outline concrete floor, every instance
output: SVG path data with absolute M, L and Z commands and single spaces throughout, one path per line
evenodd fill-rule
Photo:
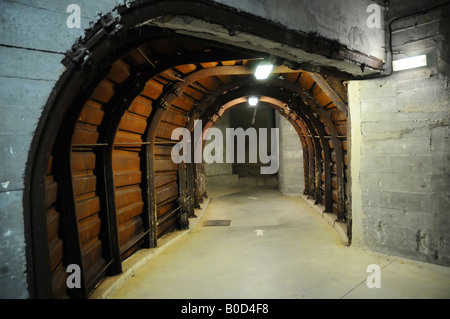
M 176 241 L 168 240 L 152 258 L 142 259 L 143 254 L 148 254 L 145 249 L 135 256 L 125 278 L 108 278 L 94 294 L 94 298 L 106 297 L 110 298 L 193 299 L 288 298 L 450 298 L 450 268 L 391 256 L 382 255 L 346 246 L 336 231 L 303 199 L 283 196 L 278 190 L 262 189 L 209 190 L 210 201 L 201 217 L 195 219 L 196 225 L 188 231 L 172 234 L 173 239 L 183 233 Z M 366 271 L 369 264 L 378 264 L 381 268 L 380 280 L 381 288 L 368 288 L 366 282 L 369 275 Z M 202 226 L 205 220 L 231 220 L 230 226 Z M 139 268 L 136 261 L 141 258 Z

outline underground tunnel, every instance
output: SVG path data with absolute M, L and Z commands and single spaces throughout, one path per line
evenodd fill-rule
M 157 248 L 163 238 L 176 231 L 188 231 L 189 223 L 208 196 L 208 185 L 218 185 L 277 188 L 286 194 L 307 199 L 341 228 L 347 245 L 446 266 L 449 262 L 448 233 L 448 122 L 449 108 L 448 69 L 448 6 L 436 0 L 434 5 L 407 5 L 405 1 L 382 2 L 344 0 L 339 6 L 320 1 L 301 11 L 307 2 L 281 1 L 278 8 L 269 1 L 144 1 L 98 4 L 105 13 L 98 14 L 96 5 L 81 1 L 83 29 L 67 28 L 66 2 L 51 8 L 22 1 L 2 3 L 5 25 L 14 25 L 14 35 L 2 34 L 1 47 L 11 62 L 16 51 L 19 61 L 33 54 L 33 67 L 23 72 L 30 62 L 14 62 L 1 73 L 7 105 L 2 107 L 10 124 L 3 125 L 1 145 L 5 164 L 2 170 L 2 233 L 13 228 L 16 243 L 1 246 L 3 256 L 15 255 L 16 267 L 3 260 L 2 287 L 16 287 L 1 295 L 26 298 L 88 298 L 105 278 L 123 274 L 123 263 L 138 251 Z M 191 142 L 198 139 L 195 123 L 201 123 L 200 136 L 213 128 L 278 129 L 282 132 L 279 147 L 280 170 L 268 175 L 259 175 L 262 163 L 209 164 L 191 161 L 176 163 L 171 156 L 173 149 L 182 139 L 172 135 L 176 128 L 186 128 Z M 44 20 L 45 40 L 37 41 L 32 34 L 22 35 L 27 22 L 15 25 L 14 18 L 20 8 L 38 20 L 52 14 L 64 30 L 56 34 Z M 428 65 L 414 70 L 394 72 L 390 63 L 405 56 L 426 54 Z M 67 289 L 68 265 L 79 265 L 81 277 L 80 289 Z M 376 28 L 366 21 L 372 12 L 365 10 L 374 2 L 381 11 L 383 24 Z M 258 79 L 254 74 L 259 65 L 273 65 L 268 78 Z M 19 131 L 13 119 L 16 112 L 27 113 L 25 126 Z M 21 147 L 20 162 L 15 159 L 16 145 Z M 249 100 L 256 97 L 258 106 L 249 107 Z M 11 134 L 22 138 L 22 142 L 7 139 Z M 270 144 L 268 154 L 274 154 L 275 143 Z M 21 87 L 25 88 L 20 95 L 12 96 Z M 27 102 L 36 108 L 28 113 Z M 247 143 L 244 152 L 248 152 L 252 143 Z M 299 177 L 289 178 L 295 170 Z

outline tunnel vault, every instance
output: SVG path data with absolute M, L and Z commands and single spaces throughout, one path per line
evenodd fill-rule
M 192 131 L 194 119 L 202 119 L 207 128 L 215 124 L 224 112 L 245 102 L 248 96 L 257 94 L 263 104 L 274 108 L 290 122 L 297 132 L 303 148 L 305 184 L 305 194 L 324 206 L 325 212 L 336 214 L 340 221 L 351 223 L 351 213 L 348 208 L 347 112 L 344 81 L 349 75 L 325 66 L 320 69 L 327 74 L 310 73 L 318 68 L 307 64 L 293 65 L 268 54 L 178 34 L 171 30 L 141 24 L 148 19 L 169 14 L 187 13 L 186 2 L 170 1 L 171 5 L 163 6 L 161 2 L 149 1 L 136 8 L 119 7 L 116 15 L 104 16 L 68 54 L 63 62 L 67 69 L 57 84 L 48 102 L 36 132 L 27 172 L 28 193 L 24 205 L 31 234 L 28 239 L 29 279 L 33 297 L 46 298 L 87 298 L 103 277 L 122 273 L 122 262 L 140 248 L 156 247 L 160 238 L 174 230 L 188 228 L 188 220 L 206 193 L 201 164 L 175 164 L 170 157 L 171 148 L 177 141 L 171 140 L 171 132 L 178 127 L 186 127 Z M 230 17 L 224 8 L 200 2 L 195 5 L 199 15 L 207 13 L 211 20 L 226 26 Z M 80 289 L 66 289 L 66 267 L 71 264 L 80 265 L 83 284 Z M 271 60 L 276 66 L 270 79 L 258 82 L 253 78 L 254 67 L 261 60 Z M 242 16 L 237 27 L 260 25 L 278 30 L 260 20 Z M 326 41 L 322 40 L 317 51 L 328 49 Z

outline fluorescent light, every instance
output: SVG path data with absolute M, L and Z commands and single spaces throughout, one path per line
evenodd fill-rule
M 427 65 L 427 59 L 426 55 L 422 55 L 418 56 L 410 57 L 393 61 L 393 71 L 398 71 L 415 68 L 425 66 Z
M 249 105 L 252 106 L 256 106 L 258 103 L 259 99 L 256 97 L 249 97 L 248 100 Z
M 263 64 L 265 65 L 260 65 L 257 67 L 254 76 L 255 74 L 256 79 L 260 80 L 265 79 L 267 79 L 273 68 L 273 65 L 271 64 Z

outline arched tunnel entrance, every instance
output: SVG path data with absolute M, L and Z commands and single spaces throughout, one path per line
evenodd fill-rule
M 257 95 L 261 103 L 276 109 L 295 127 L 303 149 L 305 194 L 324 206 L 325 211 L 337 215 L 338 220 L 351 225 L 351 215 L 348 208 L 348 157 L 346 96 L 343 74 L 331 69 L 319 76 L 306 66 L 293 65 L 278 57 L 254 50 L 180 34 L 168 29 L 146 25 L 134 26 L 153 17 L 162 16 L 160 5 L 135 11 L 124 9 L 120 26 L 109 15 L 87 35 L 86 43 L 95 42 L 88 53 L 81 45 L 75 46 L 64 73 L 47 105 L 36 136 L 28 177 L 30 188 L 26 210 L 32 225 L 30 243 L 33 262 L 29 273 L 36 298 L 87 298 L 101 278 L 121 273 L 123 261 L 139 249 L 156 247 L 160 238 L 175 229 L 188 227 L 186 221 L 206 193 L 201 163 L 175 164 L 170 157 L 172 147 L 178 142 L 171 139 L 171 133 L 176 128 L 185 127 L 194 133 L 194 120 L 202 119 L 205 128 L 213 126 L 228 109 L 246 102 L 249 95 Z M 71 264 L 80 265 L 82 278 L 81 288 L 68 291 L 66 285 L 66 267 Z M 269 61 L 276 64 L 268 80 L 257 81 L 252 73 L 260 61 Z M 199 7 L 204 11 L 211 9 L 216 15 L 223 12 L 216 8 Z
M 303 171 L 302 160 L 302 148 L 293 126 L 288 121 L 281 117 L 274 107 L 260 100 L 261 96 L 239 97 L 240 102 L 236 101 L 236 105 L 227 109 L 219 119 L 214 122 L 214 129 L 204 131 L 204 136 L 207 135 L 207 140 L 203 151 L 204 161 L 204 167 L 208 197 L 210 197 L 208 189 L 220 187 L 254 187 L 261 186 L 285 190 L 288 183 L 285 183 L 284 172 L 290 165 L 285 165 L 287 157 L 283 152 L 282 142 L 285 134 L 290 137 L 289 142 L 291 148 L 295 149 L 295 169 L 299 178 L 303 180 Z M 296 184 L 300 185 L 290 187 L 297 190 L 296 195 L 300 196 L 303 192 L 303 183 L 296 180 Z M 292 190 L 289 194 L 295 195 Z

